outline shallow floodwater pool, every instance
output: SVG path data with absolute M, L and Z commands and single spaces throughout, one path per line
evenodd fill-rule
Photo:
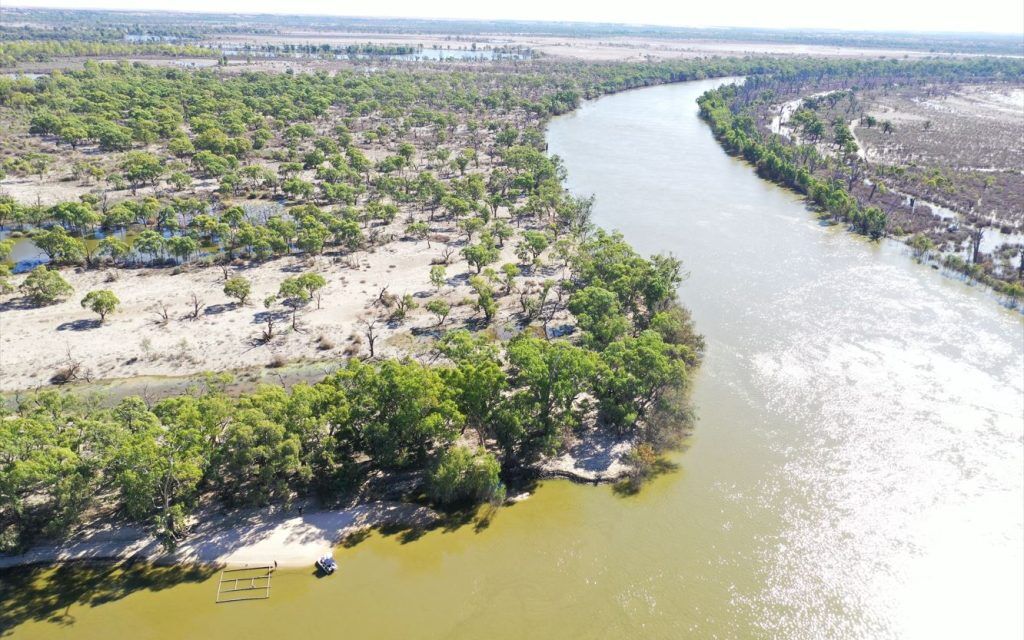
M 913 262 L 898 243 L 874 244 L 818 222 L 793 195 L 759 180 L 751 168 L 723 154 L 697 115 L 695 98 L 720 81 L 703 81 L 627 92 L 588 103 L 549 126 L 550 150 L 565 159 L 572 191 L 597 195 L 596 223 L 621 230 L 641 252 L 673 251 L 692 274 L 681 290 L 710 346 L 693 391 L 700 420 L 686 450 L 673 455 L 678 471 L 659 477 L 636 496 L 620 497 L 612 489 L 548 481 L 529 499 L 499 511 L 486 527 L 467 525 L 417 536 L 374 534 L 356 546 L 337 549 L 338 573 L 319 580 L 309 571 L 279 571 L 269 600 L 215 605 L 216 574 L 160 570 L 130 571 L 68 569 L 21 576 L 0 617 L 17 638 L 345 637 L 366 638 L 1020 638 L 1024 632 L 1024 481 L 1024 321 L 984 292 Z

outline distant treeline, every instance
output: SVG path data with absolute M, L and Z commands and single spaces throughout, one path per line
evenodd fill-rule
M 291 29 L 377 33 L 415 33 L 445 35 L 467 39 L 484 34 L 513 34 L 592 38 L 607 37 L 647 37 L 680 40 L 710 40 L 742 43 L 809 45 L 888 49 L 904 49 L 927 52 L 1024 55 L 1024 43 L 1017 34 L 996 34 L 880 32 L 803 29 L 795 30 L 720 27 L 702 28 L 575 22 L 439 20 L 398 18 L 368 18 L 325 16 L 258 15 L 124 12 L 102 10 L 6 9 L 12 20 L 86 29 L 111 29 L 131 25 L 154 29 L 187 29 L 206 32 L 262 33 Z
M 134 55 L 180 57 L 219 56 L 219 51 L 194 45 L 184 45 L 148 42 L 144 43 L 67 40 L 44 40 L 11 41 L 0 44 L 0 67 L 13 67 L 19 63 L 34 62 L 45 62 L 56 58 L 108 56 L 129 56 Z
M 22 40 L 45 41 L 75 41 L 112 43 L 135 42 L 151 42 L 178 43 L 198 40 L 202 34 L 195 29 L 187 26 L 175 27 L 160 27 L 146 28 L 139 25 L 107 26 L 77 26 L 64 23 L 46 27 L 28 25 L 8 26 L 0 25 L 0 38 L 6 41 Z

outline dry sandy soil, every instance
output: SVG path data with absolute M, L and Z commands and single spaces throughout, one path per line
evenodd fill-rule
M 972 217 L 992 223 L 983 240 L 983 251 L 990 253 L 1005 243 L 1018 243 L 1024 210 L 1020 205 L 1024 184 L 1024 125 L 1024 89 L 1010 83 L 994 85 L 931 85 L 859 90 L 853 102 L 847 97 L 840 98 L 834 108 L 824 104 L 816 109 L 824 123 L 838 117 L 846 119 L 857 143 L 859 158 L 880 169 L 882 180 L 891 191 L 911 195 L 943 217 Z M 768 127 L 772 132 L 800 141 L 800 136 L 788 125 L 792 114 L 805 102 L 803 97 L 772 106 Z M 837 154 L 829 133 L 816 146 L 825 155 Z M 861 112 L 873 116 L 879 124 L 869 127 L 860 120 Z M 891 121 L 896 131 L 886 134 L 881 123 Z M 885 173 L 884 166 L 900 167 L 900 173 Z M 938 219 L 940 234 L 949 224 Z M 965 242 L 966 235 L 962 233 L 955 243 Z M 805 98 L 821 96 L 831 92 L 819 92 Z
M 632 450 L 633 442 L 628 439 L 617 438 L 612 435 L 595 430 L 585 434 L 574 442 L 566 446 L 565 450 L 558 455 L 544 460 L 540 466 L 541 474 L 547 477 L 561 477 L 580 482 L 591 482 L 595 483 L 614 481 L 622 478 L 630 472 L 631 468 L 624 460 L 624 456 Z
M 316 559 L 329 552 L 347 535 L 363 528 L 394 524 L 409 526 L 428 526 L 437 520 L 438 514 L 425 507 L 397 502 L 373 502 L 338 510 L 305 511 L 300 515 L 297 509 L 274 507 L 230 513 L 199 513 L 192 519 L 198 524 L 190 535 L 171 553 L 165 551 L 158 540 L 145 528 L 129 526 L 120 527 L 108 525 L 85 530 L 63 542 L 38 545 L 21 555 L 0 555 L 0 569 L 23 565 L 58 562 L 136 559 L 162 564 L 207 564 L 236 566 L 276 564 L 281 567 L 311 567 Z
M 454 307 L 444 329 L 460 326 L 476 314 L 466 301 L 474 297 L 467 281 L 472 270 L 457 251 L 461 245 L 452 233 L 453 261 L 447 268 L 449 283 L 438 293 L 429 281 L 430 262 L 440 257 L 444 243 L 399 240 L 343 258 L 321 256 L 312 260 L 295 256 L 232 269 L 232 273 L 249 279 L 253 286 L 251 301 L 241 307 L 223 294 L 223 273 L 219 267 L 194 267 L 174 276 L 171 269 L 147 268 L 61 271 L 75 291 L 65 302 L 39 308 L 29 308 L 14 294 L 5 297 L 0 305 L 0 390 L 7 392 L 48 385 L 52 376 L 72 360 L 83 364 L 91 380 L 145 376 L 180 376 L 207 371 L 225 371 L 269 365 L 273 360 L 288 361 L 338 360 L 348 355 L 368 356 L 364 319 L 388 316 L 387 311 L 374 303 L 385 286 L 394 295 L 412 294 L 419 305 L 402 324 L 379 322 L 375 354 L 383 357 L 424 354 L 429 348 L 429 336 L 436 331 L 436 317 L 423 308 L 428 300 L 441 295 Z M 321 274 L 327 281 L 318 310 L 315 299 L 298 314 L 298 331 L 291 329 L 286 307 L 274 306 L 282 316 L 275 328 L 276 336 L 266 345 L 255 344 L 266 325 L 263 299 L 277 292 L 281 280 L 310 270 Z M 111 289 L 122 303 L 101 325 L 97 316 L 79 305 L 82 296 L 94 289 Z M 493 326 L 500 331 L 513 321 L 519 297 L 515 293 L 498 299 L 502 308 Z M 193 292 L 206 305 L 198 320 L 186 320 Z M 512 242 L 507 242 L 502 257 L 494 266 L 516 261 Z M 172 319 L 165 324 L 159 323 L 155 308 L 166 303 Z M 519 277 L 518 287 L 525 288 L 551 274 Z M 438 223 L 434 231 L 448 231 Z M 24 276 L 17 276 L 12 283 L 19 284 Z

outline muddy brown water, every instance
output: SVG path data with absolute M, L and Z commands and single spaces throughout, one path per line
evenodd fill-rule
M 759 180 L 750 167 L 724 155 L 698 117 L 694 100 L 716 80 L 631 91 L 592 102 L 550 124 L 550 149 L 565 159 L 572 191 L 597 194 L 596 223 L 621 230 L 641 252 L 670 251 L 683 258 L 691 275 L 680 290 L 710 345 L 693 392 L 700 419 L 687 449 L 672 456 L 679 470 L 660 477 L 636 496 L 620 497 L 610 488 L 549 481 L 527 500 L 499 511 L 488 525 L 436 530 L 416 538 L 379 534 L 335 553 L 341 567 L 334 576 L 317 580 L 310 569 L 276 573 L 270 600 L 215 605 L 216 576 L 130 571 L 84 576 L 82 569 L 17 577 L 19 587 L 0 617 L 19 638 L 347 637 L 362 638 L 1020 638 L 1024 629 L 1024 507 L 1022 437 L 1024 426 L 1024 321 L 985 292 L 913 262 L 899 243 L 873 244 L 833 227 L 821 226 L 793 195 Z

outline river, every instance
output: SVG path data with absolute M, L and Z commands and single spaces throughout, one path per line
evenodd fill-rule
M 704 81 L 625 92 L 589 103 L 550 124 L 549 149 L 566 160 L 570 190 L 596 196 L 595 221 L 620 230 L 643 253 L 670 251 L 683 259 L 691 275 L 679 291 L 708 340 L 708 353 L 693 390 L 700 419 L 686 449 L 672 456 L 679 470 L 659 477 L 636 496 L 620 497 L 609 488 L 548 481 L 529 499 L 500 511 L 488 526 L 432 531 L 414 540 L 379 534 L 337 553 L 339 574 L 318 581 L 305 570 L 275 574 L 269 601 L 214 605 L 216 576 L 178 582 L 178 576 L 44 574 L 37 585 L 58 595 L 31 613 L 12 635 L 25 638 L 336 637 L 377 638 L 1020 638 L 1024 632 L 1020 601 L 1024 600 L 1024 322 L 985 292 L 913 262 L 898 242 L 873 243 L 817 222 L 794 195 L 758 179 L 751 168 L 723 153 L 697 115 L 695 98 L 718 81 Z

